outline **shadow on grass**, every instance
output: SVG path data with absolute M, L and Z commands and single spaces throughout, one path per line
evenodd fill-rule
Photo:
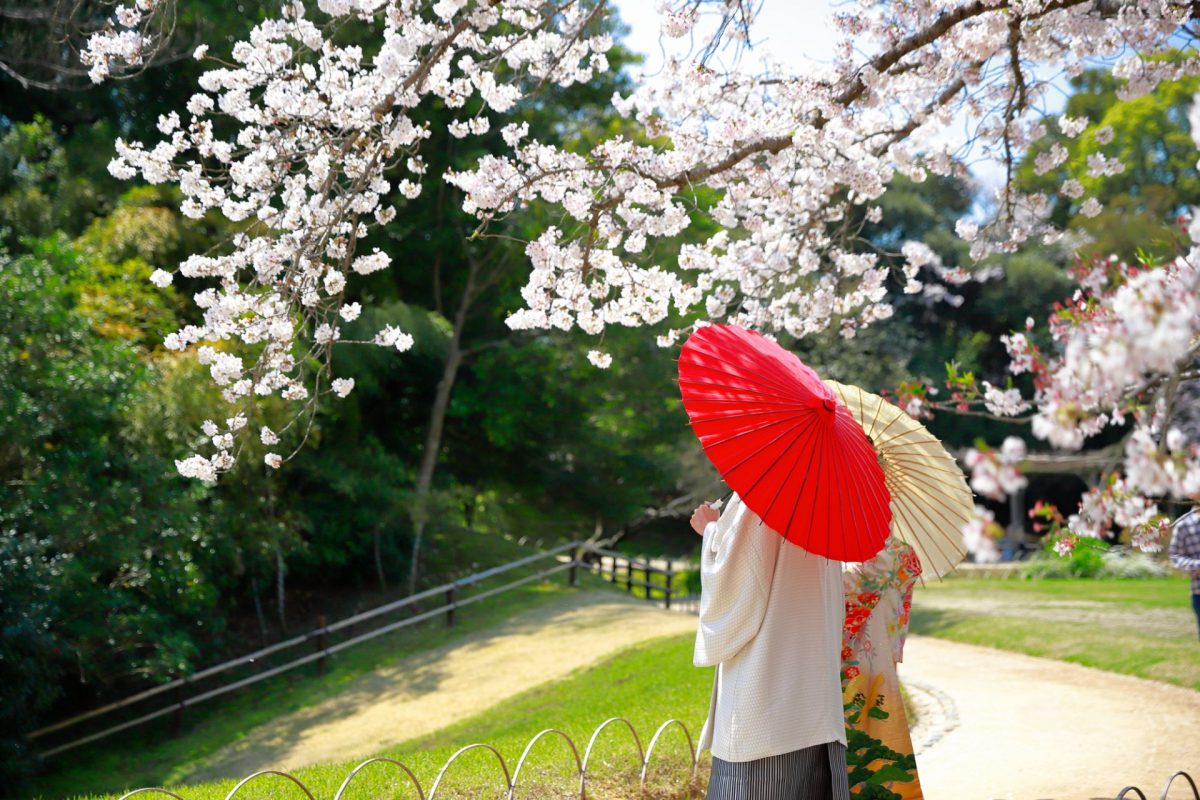
M 958 625 L 969 619 L 972 615 L 968 613 L 949 610 L 924 608 L 915 605 L 911 608 L 909 629 L 913 634 L 932 636 L 938 636 L 948 632 Z
M 52 798 L 79 795 L 81 787 L 95 793 L 120 792 L 132 786 L 180 783 L 204 768 L 205 763 L 228 745 L 238 746 L 259 726 L 321 703 L 331 697 L 349 692 L 347 704 L 339 707 L 336 716 L 349 715 L 357 707 L 372 701 L 373 693 L 362 683 L 376 668 L 413 664 L 409 687 L 415 691 L 433 692 L 442 678 L 437 662 L 444 647 L 483 642 L 513 627 L 523 628 L 530 624 L 513 619 L 545 604 L 557 605 L 577 591 L 553 585 L 525 587 L 497 600 L 464 609 L 455 628 L 449 630 L 440 618 L 389 634 L 355 649 L 330 657 L 330 673 L 320 677 L 312 664 L 250 688 L 239 690 L 214 703 L 188 709 L 178 734 L 169 716 L 47 760 L 34 787 L 34 798 Z M 287 736 L 297 736 L 303 725 L 295 725 Z

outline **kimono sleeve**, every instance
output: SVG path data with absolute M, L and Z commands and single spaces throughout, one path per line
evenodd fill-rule
M 702 586 L 699 623 L 694 652 L 694 665 L 710 666 L 730 660 L 757 635 L 764 619 L 782 537 L 772 531 L 735 496 L 718 521 L 709 525 L 704 532 L 700 569 Z
M 911 607 L 915 585 L 923 572 L 923 568 L 914 550 L 906 544 L 899 551 L 899 567 L 895 576 L 897 596 L 897 604 L 895 629 L 892 634 L 893 654 L 896 663 L 903 662 L 903 653 L 909 627 Z
M 909 583 L 901 595 L 899 601 L 899 606 L 897 614 L 896 630 L 892 638 L 893 658 L 896 663 L 901 663 L 903 659 L 903 654 L 908 632 L 910 611 L 914 587 L 914 583 Z
M 855 645 L 865 633 L 868 620 L 873 614 L 881 599 L 879 581 L 877 577 L 867 575 L 864 565 L 860 563 L 847 566 L 842 572 L 842 581 L 844 597 L 843 643 L 847 645 Z

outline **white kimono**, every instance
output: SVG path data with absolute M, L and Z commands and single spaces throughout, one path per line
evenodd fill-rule
M 709 713 L 700 739 L 700 749 L 710 748 L 715 757 L 732 762 L 750 761 L 834 741 L 846 744 L 840 678 L 840 658 L 844 609 L 840 563 L 815 555 L 781 538 L 734 495 L 718 521 L 708 525 L 704 533 L 701 563 L 702 592 L 693 664 L 717 667 Z

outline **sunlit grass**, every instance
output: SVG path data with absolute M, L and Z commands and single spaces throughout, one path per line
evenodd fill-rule
M 478 741 L 496 746 L 512 771 L 529 739 L 550 725 L 572 737 L 582 757 L 590 735 L 604 720 L 619 715 L 633 723 L 645 748 L 656 729 L 667 719 L 679 718 L 696 737 L 707 707 L 712 679 L 711 669 L 695 669 L 691 663 L 693 637 L 686 635 L 650 641 L 626 650 L 598 664 L 505 701 L 481 713 L 427 736 L 403 743 L 378 754 L 401 760 L 415 772 L 428 792 L 442 764 L 461 747 Z M 637 748 L 627 728 L 613 724 L 599 737 L 588 768 L 593 796 L 618 799 L 639 797 Z M 569 745 L 555 734 L 539 740 L 521 774 L 517 796 L 543 798 L 578 796 L 575 760 Z M 690 751 L 681 729 L 671 726 L 655 747 L 649 773 L 650 798 L 692 797 L 702 783 L 689 781 Z M 505 786 L 501 765 L 490 752 L 480 749 L 466 754 L 446 776 L 438 798 L 502 797 Z M 383 763 L 364 768 L 346 794 L 347 798 L 416 797 L 398 768 Z M 359 760 L 301 768 L 293 772 L 317 797 L 331 797 Z M 239 793 L 238 798 L 304 798 L 302 791 L 279 776 L 268 776 Z M 176 788 L 186 800 L 221 800 L 236 782 L 228 780 Z M 495 680 L 503 681 L 503 665 L 497 665 Z
M 1200 690 L 1200 644 L 1190 606 L 1190 589 L 1186 577 L 1158 579 L 1046 579 L 1042 580 L 954 579 L 920 588 L 914 597 L 911 630 L 915 633 L 1061 660 Z
M 1189 577 L 1177 575 L 1166 578 L 1137 579 L 1105 578 L 1100 579 L 1054 578 L 1026 580 L 1017 577 L 1003 578 L 978 578 L 952 577 L 940 582 L 932 581 L 917 590 L 934 592 L 977 596 L 990 593 L 1005 593 L 1050 599 L 1108 603 L 1116 605 L 1190 609 Z
M 182 736 L 171 736 L 168 720 L 152 723 L 51 758 L 45 772 L 35 786 L 37 796 L 62 797 L 86 791 L 107 791 L 129 786 L 170 784 L 193 772 L 220 748 L 240 739 L 257 726 L 339 694 L 361 676 L 385 664 L 486 631 L 528 611 L 552 604 L 569 592 L 560 576 L 553 582 L 522 587 L 457 611 L 455 627 L 448 628 L 440 617 L 350 648 L 330 658 L 328 673 L 318 678 L 314 665 L 281 675 L 212 703 L 187 709 Z M 594 579 L 581 575 L 583 586 L 595 586 Z

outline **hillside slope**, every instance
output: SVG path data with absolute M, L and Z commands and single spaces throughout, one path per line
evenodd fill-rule
M 438 648 L 386 664 L 348 684 L 337 696 L 262 724 L 212 756 L 203 766 L 180 778 L 189 781 L 239 777 L 263 769 L 287 769 L 369 755 L 442 728 L 540 684 L 557 679 L 643 640 L 695 630 L 696 621 L 691 615 L 668 612 L 610 591 L 592 590 L 564 595 L 554 603 L 524 612 L 492 630 L 478 632 Z

